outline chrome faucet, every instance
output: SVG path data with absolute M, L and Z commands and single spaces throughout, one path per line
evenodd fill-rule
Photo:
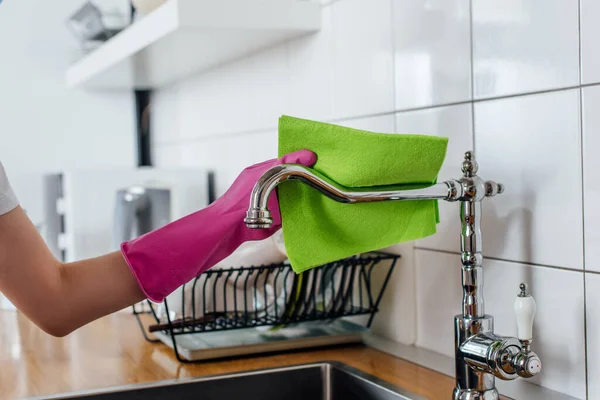
M 541 372 L 541 360 L 530 348 L 534 315 L 536 306 L 533 298 L 528 292 L 527 285 L 522 283 L 514 305 L 518 328 L 518 338 L 497 336 L 493 332 L 493 317 L 484 312 L 481 225 L 482 199 L 503 193 L 504 185 L 482 179 L 477 175 L 478 165 L 470 150 L 465 155 L 462 167 L 463 177 L 458 180 L 450 180 L 419 189 L 404 190 L 400 187 L 387 186 L 358 189 L 341 186 L 314 170 L 301 165 L 287 164 L 277 166 L 264 173 L 253 188 L 245 222 L 249 228 L 264 229 L 270 227 L 273 221 L 267 206 L 269 196 L 277 185 L 287 180 L 298 180 L 312 187 L 333 200 L 344 203 L 434 199 L 460 202 L 462 282 L 463 289 L 462 314 L 455 316 L 455 364 L 456 384 L 453 394 L 453 400 L 495 400 L 499 398 L 495 383 L 495 376 L 506 381 L 519 377 L 529 378 Z

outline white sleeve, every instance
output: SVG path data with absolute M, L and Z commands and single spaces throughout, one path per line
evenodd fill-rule
M 3 166 L 0 161 L 0 216 L 12 210 L 18 206 L 18 201 L 11 187 L 7 176 Z

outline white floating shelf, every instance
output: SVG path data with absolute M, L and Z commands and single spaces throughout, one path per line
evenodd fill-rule
M 296 0 L 168 0 L 164 5 L 126 29 L 74 64 L 66 71 L 67 86 L 94 89 L 151 89 L 174 83 L 181 79 L 270 46 L 320 30 L 320 6 L 316 2 Z

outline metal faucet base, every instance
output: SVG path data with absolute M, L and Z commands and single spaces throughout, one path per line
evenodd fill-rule
M 487 390 L 483 392 L 473 390 L 469 390 L 457 388 L 455 388 L 453 395 L 453 400 L 499 400 L 499 394 L 497 390 L 493 389 Z
M 457 315 L 454 320 L 455 324 L 455 370 L 456 374 L 455 399 L 496 399 L 499 397 L 485 397 L 484 394 L 495 392 L 495 376 L 486 372 L 485 369 L 487 362 L 487 351 L 480 354 L 480 360 L 470 360 L 478 363 L 472 363 L 467 360 L 461 347 L 471 338 L 493 331 L 494 327 L 494 321 L 492 316 L 487 315 L 477 318 L 466 318 L 462 315 Z

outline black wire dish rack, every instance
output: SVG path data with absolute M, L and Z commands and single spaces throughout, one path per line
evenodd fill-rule
M 392 254 L 377 252 L 344 259 L 311 269 L 301 274 L 295 274 L 289 263 L 208 270 L 180 288 L 159 305 L 148 301 L 149 311 L 132 307 L 144 336 L 150 342 L 163 342 L 173 348 L 179 361 L 186 362 L 241 355 L 361 341 L 361 334 L 370 327 L 399 256 Z M 141 314 L 151 314 L 152 323 L 147 327 L 142 321 Z

